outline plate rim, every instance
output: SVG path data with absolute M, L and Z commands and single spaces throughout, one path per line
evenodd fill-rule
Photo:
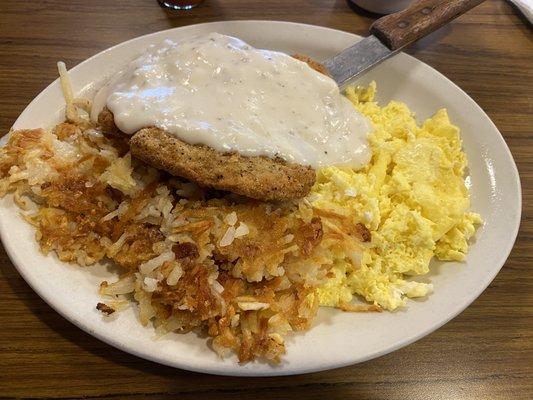
M 491 126 L 498 134 L 497 138 L 506 154 L 506 158 L 511 162 L 511 170 L 517 189 L 517 214 L 513 224 L 515 228 L 507 247 L 501 252 L 497 262 L 500 266 L 487 276 L 485 281 L 478 285 L 474 294 L 464 299 L 454 312 L 431 327 L 401 340 L 392 345 L 359 358 L 353 357 L 354 360 L 341 362 L 325 361 L 319 365 L 303 367 L 292 367 L 285 369 L 273 369 L 256 373 L 252 370 L 239 369 L 241 365 L 237 364 L 230 368 L 221 362 L 218 367 L 203 368 L 184 363 L 178 359 L 169 361 L 150 354 L 122 344 L 118 338 L 108 336 L 93 329 L 89 325 L 68 314 L 67 308 L 63 308 L 41 290 L 29 272 L 19 265 L 24 265 L 11 242 L 4 240 L 6 227 L 0 217 L 0 238 L 6 253 L 18 272 L 37 295 L 59 314 L 73 324 L 97 339 L 122 351 L 150 361 L 175 368 L 196 372 L 228 376 L 281 376 L 301 374 L 316 372 L 339 368 L 360 363 L 393 352 L 414 342 L 438 329 L 461 313 L 481 295 L 494 279 L 504 265 L 514 246 L 519 231 L 522 211 L 522 191 L 519 173 L 512 154 L 499 129 L 485 112 L 468 94 L 452 81 L 433 67 L 408 54 L 401 52 L 403 56 L 424 66 L 427 70 L 443 79 L 456 90 L 480 113 L 485 116 Z M 113 51 L 118 47 L 140 39 L 189 28 L 193 26 L 212 26 L 230 24 L 290 25 L 299 27 L 303 29 L 316 29 L 343 33 L 353 36 L 354 40 L 362 40 L 361 36 L 350 32 L 318 25 L 275 20 L 225 20 L 223 21 L 207 22 L 182 26 L 149 33 L 126 40 L 103 50 L 80 62 L 69 71 L 74 71 L 95 58 Z M 41 99 L 50 88 L 58 82 L 58 77 L 48 85 L 27 105 L 13 124 L 11 130 L 15 127 L 28 108 Z

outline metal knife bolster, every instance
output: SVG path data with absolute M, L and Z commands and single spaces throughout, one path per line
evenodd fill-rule
M 382 61 L 394 55 L 397 51 L 392 51 L 386 46 L 374 35 L 370 35 L 333 57 L 327 60 L 322 63 L 327 69 L 332 77 L 337 83 L 341 87 L 350 81 Z

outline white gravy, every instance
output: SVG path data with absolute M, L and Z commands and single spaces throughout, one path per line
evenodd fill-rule
M 340 92 L 334 81 L 310 68 L 307 64 L 282 53 L 254 48 L 239 39 L 215 33 L 211 33 L 180 42 L 167 40 L 158 46 L 152 46 L 111 79 L 95 96 L 92 116 L 94 120 L 105 104 L 114 115 L 115 124 L 123 133 L 132 134 L 142 128 L 153 126 L 161 128 L 190 144 L 203 144 L 222 152 L 237 152 L 244 155 L 278 157 L 290 162 L 317 167 L 332 165 L 343 165 L 359 167 L 369 162 L 371 154 L 367 140 L 372 125 Z

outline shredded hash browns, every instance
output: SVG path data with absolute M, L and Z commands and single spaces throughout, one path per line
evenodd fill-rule
M 306 199 L 282 203 L 265 203 L 231 194 L 204 189 L 156 170 L 131 157 L 125 144 L 117 139 L 103 137 L 98 128 L 82 124 L 62 123 L 50 131 L 40 129 L 12 131 L 7 146 L 0 149 L 0 197 L 12 192 L 14 200 L 23 211 L 23 217 L 35 227 L 37 240 L 43 253 L 55 253 L 60 260 L 84 266 L 111 259 L 122 271 L 116 282 L 101 282 L 102 301 L 96 307 L 106 315 L 120 310 L 112 304 L 128 299 L 137 303 L 139 320 L 144 325 L 152 323 L 160 333 L 200 331 L 209 335 L 214 350 L 221 356 L 233 350 L 242 363 L 258 357 L 277 363 L 285 351 L 284 338 L 289 332 L 309 329 L 319 305 L 316 290 L 330 275 L 333 259 L 342 257 L 358 262 L 363 248 L 370 239 L 368 230 L 348 217 L 314 209 Z

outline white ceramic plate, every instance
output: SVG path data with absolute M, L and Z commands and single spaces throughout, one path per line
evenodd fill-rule
M 22 276 L 43 299 L 67 319 L 92 335 L 122 350 L 164 364 L 185 369 L 217 374 L 250 376 L 285 375 L 329 369 L 361 362 L 387 353 L 413 342 L 436 329 L 458 314 L 484 290 L 502 267 L 513 245 L 519 225 L 521 210 L 521 195 L 519 177 L 509 149 L 494 124 L 467 94 L 434 69 L 405 54 L 400 54 L 381 65 L 362 78 L 360 83 L 377 82 L 381 103 L 393 99 L 405 101 L 421 121 L 443 106 L 447 108 L 453 122 L 461 127 L 464 144 L 470 163 L 470 178 L 473 209 L 482 214 L 485 222 L 477 234 L 466 263 L 434 264 L 427 279 L 434 284 L 435 292 L 425 301 L 410 301 L 407 309 L 392 313 L 346 313 L 324 308 L 310 331 L 292 336 L 287 343 L 287 353 L 280 366 L 261 363 L 238 364 L 235 358 L 220 360 L 204 341 L 193 334 L 182 335 L 174 334 L 155 341 L 153 328 L 144 328 L 137 322 L 134 306 L 108 320 L 94 309 L 100 299 L 97 292 L 100 281 L 114 276 L 106 265 L 83 268 L 61 263 L 52 255 L 45 257 L 38 250 L 32 229 L 20 217 L 11 199 L 7 198 L 0 203 L 0 233 L 7 252 Z M 321 27 L 283 22 L 237 21 L 196 25 L 159 32 L 128 41 L 96 55 L 70 70 L 75 91 L 79 94 L 89 94 L 112 72 L 147 46 L 164 38 L 182 38 L 204 32 L 214 31 L 239 37 L 258 47 L 307 54 L 318 60 L 327 58 L 360 39 L 356 35 Z M 55 81 L 36 97 L 16 121 L 14 128 L 49 127 L 63 119 L 64 106 L 59 84 Z

